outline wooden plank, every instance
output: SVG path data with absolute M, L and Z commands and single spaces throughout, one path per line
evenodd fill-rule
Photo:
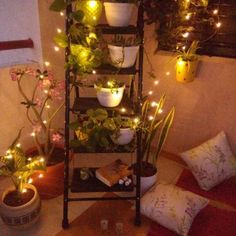
M 22 40 L 6 41 L 1 41 L 0 44 L 0 51 L 7 50 L 19 49 L 24 48 L 32 48 L 34 47 L 34 43 L 33 43 L 32 39 L 28 38 L 30 39 Z

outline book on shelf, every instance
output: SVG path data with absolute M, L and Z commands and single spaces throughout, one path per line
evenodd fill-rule
M 108 186 L 111 187 L 119 182 L 119 180 L 132 174 L 132 170 L 130 170 L 128 165 L 120 160 L 121 159 L 117 159 L 117 160 L 107 165 L 100 168 L 95 171 L 96 178 L 98 179 Z

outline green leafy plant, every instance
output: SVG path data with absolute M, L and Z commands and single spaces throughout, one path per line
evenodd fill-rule
M 198 54 L 197 56 L 196 52 L 199 47 L 198 48 L 199 41 L 194 40 L 191 44 L 187 51 L 183 50 L 181 51 L 177 51 L 178 54 L 177 58 L 181 58 L 184 61 L 194 61 L 198 59 Z
M 143 102 L 142 108 L 141 123 L 140 129 L 142 142 L 141 149 L 141 155 L 143 159 L 142 172 L 142 177 L 151 173 L 146 173 L 145 167 L 148 166 L 147 163 L 152 163 L 152 168 L 151 172 L 155 173 L 156 169 L 156 162 L 168 135 L 171 126 L 174 118 L 175 110 L 174 106 L 164 117 L 163 113 L 163 109 L 165 101 L 165 95 L 163 95 L 157 103 L 151 102 L 147 99 Z M 151 113 L 154 115 L 150 116 L 150 114 Z M 158 140 L 156 144 L 155 140 Z
M 96 89 L 100 89 L 105 88 L 111 89 L 112 94 L 113 93 L 117 92 L 117 89 L 122 87 L 124 86 L 124 82 L 122 82 L 113 77 L 101 77 L 100 79 L 99 77 L 95 83 L 97 87 Z
M 132 37 L 126 37 L 122 35 L 116 34 L 111 41 L 111 44 L 115 46 L 126 47 L 133 46 L 137 46 L 141 44 L 141 42 L 140 38 L 131 36 Z
M 1 156 L 0 157 L 0 176 L 5 176 L 10 177 L 12 181 L 19 196 L 24 191 L 24 187 L 29 181 L 29 177 L 36 171 L 45 170 L 45 161 L 43 157 L 39 156 L 31 158 L 26 156 L 23 151 L 20 147 L 19 141 L 21 134 L 21 130 L 20 130 L 17 136 L 10 146 L 9 147 L 5 155 Z

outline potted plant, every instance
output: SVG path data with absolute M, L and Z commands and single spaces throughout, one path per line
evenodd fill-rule
M 117 115 L 117 116 L 113 118 L 115 122 L 116 126 L 116 131 L 111 137 L 112 140 L 115 144 L 120 145 L 126 145 L 130 143 L 134 138 L 136 129 L 138 124 L 134 121 L 136 120 L 128 117 L 123 117 L 119 115 Z
M 100 104 L 105 107 L 115 107 L 119 105 L 122 99 L 124 92 L 125 88 L 125 84 L 114 78 L 108 77 L 104 77 L 99 79 L 95 82 L 94 87 L 96 90 L 97 94 L 97 98 Z
M 104 1 L 105 13 L 107 21 L 110 26 L 119 27 L 125 27 L 129 25 L 135 5 L 138 2 L 135 0 L 112 0 L 108 1 Z
M 47 184 L 51 183 L 55 188 L 58 188 L 57 183 L 53 184 L 50 174 L 53 173 L 55 179 L 63 181 L 63 175 L 64 145 L 62 141 L 63 136 L 60 128 L 53 126 L 53 120 L 64 105 L 64 81 L 59 81 L 54 78 L 51 72 L 46 70 L 42 71 L 38 69 L 26 68 L 12 68 L 10 71 L 10 78 L 16 83 L 19 93 L 24 100 L 20 103 L 25 106 L 26 116 L 32 129 L 31 135 L 36 146 L 26 152 L 30 156 L 39 155 L 44 157 L 47 167 L 48 165 L 47 172 L 45 176 L 44 183 L 38 183 L 36 179 L 35 183 L 41 196 L 41 197 L 48 196 L 50 192 Z M 29 80 L 34 82 L 31 93 L 25 89 L 24 85 Z M 61 193 L 63 192 L 63 188 L 61 186 Z
M 163 115 L 163 108 L 165 101 L 165 95 L 163 95 L 158 102 L 150 102 L 148 98 L 143 102 L 142 109 L 142 113 L 140 121 L 140 132 L 142 145 L 141 146 L 141 154 L 142 158 L 141 169 L 141 193 L 145 192 L 156 182 L 157 176 L 157 171 L 156 162 L 158 158 L 168 135 L 169 130 L 172 124 L 174 117 L 175 111 L 174 107 L 165 115 Z M 133 165 L 134 171 L 135 176 L 137 172 L 137 165 L 135 164 Z M 154 115 L 149 116 L 150 112 Z M 157 140 L 157 142 L 154 141 Z
M 36 171 L 45 169 L 45 161 L 43 157 L 39 156 L 32 157 L 28 157 L 25 155 L 18 142 L 20 137 L 21 131 L 20 131 L 17 137 L 10 146 L 4 156 L 0 156 L 0 176 L 5 176 L 10 177 L 14 185 L 7 188 L 3 193 L 0 200 L 0 214 L 3 221 L 5 223 L 9 226 L 19 228 L 24 228 L 30 226 L 38 220 L 40 214 L 41 202 L 36 188 L 31 184 L 32 180 L 30 176 Z
M 72 148 L 73 147 L 78 147 L 84 150 L 94 152 L 104 149 L 104 150 L 109 149 L 112 144 L 111 136 L 116 132 L 116 125 L 113 119 L 108 116 L 108 112 L 104 109 L 91 109 L 87 110 L 86 115 L 82 118 L 71 123 L 70 124 L 70 128 L 75 131 L 77 138 L 76 140 L 72 140 L 70 144 Z
M 111 60 L 113 65 L 119 68 L 126 68 L 131 67 L 135 64 L 139 48 L 140 42 L 139 38 L 133 37 L 127 37 L 129 38 L 119 35 L 115 35 L 112 41 L 108 45 L 109 52 Z
M 195 77 L 198 64 L 198 56 L 196 53 L 196 52 L 198 48 L 198 41 L 193 41 L 187 51 L 183 50 L 184 51 L 179 51 L 178 53 L 176 65 L 176 79 L 178 82 L 182 82 L 184 83 L 193 81 Z

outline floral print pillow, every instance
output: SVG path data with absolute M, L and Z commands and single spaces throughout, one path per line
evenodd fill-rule
M 187 236 L 190 228 L 195 217 L 199 212 L 202 209 L 208 204 L 208 200 L 198 195 L 188 191 L 185 191 L 174 185 L 160 183 L 156 185 L 143 196 L 141 200 L 141 213 L 163 226 L 183 236 Z
M 207 191 L 209 190 L 218 184 L 231 177 L 236 175 L 236 159 L 231 150 L 225 134 L 222 130 L 218 135 L 202 144 L 199 146 L 187 151 L 180 154 L 182 158 L 186 163 L 192 172 L 197 181 L 199 185 L 202 189 Z

